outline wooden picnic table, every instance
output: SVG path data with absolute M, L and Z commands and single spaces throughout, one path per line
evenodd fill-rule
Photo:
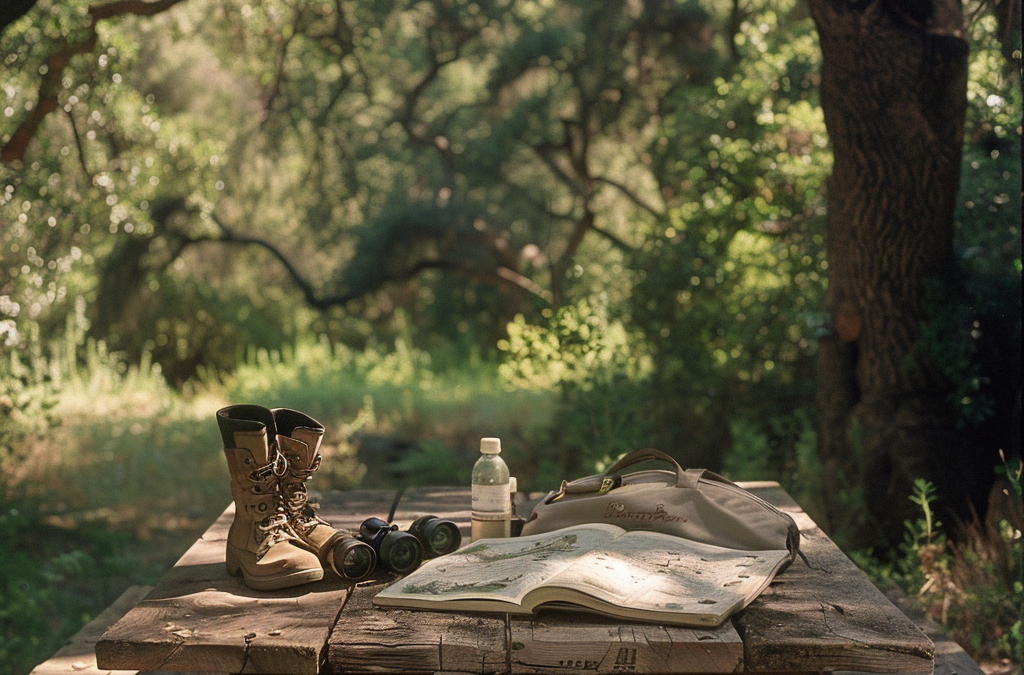
M 581 612 L 545 610 L 532 617 L 413 611 L 373 607 L 371 598 L 396 577 L 384 575 L 353 585 L 331 578 L 296 588 L 269 592 L 252 591 L 226 572 L 223 551 L 234 508 L 230 506 L 149 593 L 99 638 L 94 647 L 99 669 L 316 675 L 321 672 L 599 673 L 816 672 L 836 670 L 883 672 L 933 672 L 935 649 L 930 639 L 867 579 L 776 482 L 741 484 L 793 516 L 800 528 L 806 561 L 793 562 L 753 603 L 717 629 L 694 629 L 623 621 Z M 458 522 L 468 543 L 469 488 L 423 487 L 406 490 L 398 505 L 394 521 L 404 528 L 415 518 L 431 513 Z M 337 526 L 355 529 L 367 516 L 385 517 L 396 492 L 381 490 L 351 490 L 320 494 L 321 516 Z

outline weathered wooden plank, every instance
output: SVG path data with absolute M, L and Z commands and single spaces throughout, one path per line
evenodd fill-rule
M 935 646 L 934 672 L 921 671 L 920 675 L 983 675 L 984 671 L 956 641 L 952 639 L 942 626 L 925 616 L 901 590 L 888 588 L 885 592 L 887 597 L 922 629 Z M 848 671 L 844 671 L 842 675 L 861 675 Z
M 103 632 L 132 608 L 153 588 L 149 586 L 132 586 L 127 589 L 115 602 L 87 624 L 48 660 L 33 669 L 29 675 L 135 675 L 136 670 L 102 670 L 97 667 L 95 652 L 95 644 Z M 150 672 L 143 675 L 164 675 L 158 672 Z
M 334 672 L 393 672 L 414 673 L 431 672 L 504 673 L 508 671 L 506 617 L 501 615 L 463 614 L 373 608 L 371 599 L 389 582 L 385 581 L 356 587 L 336 625 L 329 643 L 328 660 Z
M 327 638 L 352 585 L 329 575 L 322 581 L 277 591 L 254 591 L 227 573 L 224 562 L 225 541 L 234 510 L 232 504 L 161 580 L 149 595 L 112 627 L 95 644 L 99 668 L 180 671 L 221 671 L 241 673 L 276 673 L 280 675 L 316 675 L 326 655 Z M 384 495 L 370 490 L 336 494 L 331 508 L 352 516 L 368 505 L 377 506 Z
M 745 666 L 748 671 L 782 671 L 849 670 L 875 672 L 932 672 L 935 647 L 925 634 L 881 593 L 840 549 L 813 522 L 780 487 L 755 485 L 751 490 L 793 515 L 801 530 L 802 546 L 809 564 L 799 560 L 779 576 L 749 607 L 734 618 L 734 623 L 744 642 Z
M 515 617 L 510 618 L 511 673 L 560 673 L 573 672 L 600 673 L 626 672 L 649 673 L 680 673 L 737 672 L 743 670 L 743 644 L 732 625 L 727 623 L 717 629 L 693 629 L 637 623 L 627 623 L 591 614 L 563 611 L 543 611 L 535 617 L 522 619 Z
M 533 619 L 511 619 L 511 653 L 506 638 L 506 616 L 384 610 L 371 605 L 372 598 L 385 583 L 359 587 L 347 603 L 330 640 L 328 660 L 336 672 L 497 672 L 540 673 L 586 670 L 596 672 L 732 672 L 742 668 L 742 644 L 731 624 L 712 631 L 619 622 L 595 615 L 573 612 L 546 612 Z M 470 493 L 468 488 L 413 488 L 404 494 L 393 520 L 403 527 L 419 516 L 432 514 L 454 520 L 468 537 Z

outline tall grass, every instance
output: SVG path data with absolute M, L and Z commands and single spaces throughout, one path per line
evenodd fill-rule
M 1024 516 L 1021 482 L 1024 461 L 1006 465 L 1004 498 L 986 523 L 979 521 L 948 527 L 936 518 L 936 496 L 934 486 L 922 479 L 917 480 L 911 499 L 920 509 L 919 517 L 905 523 L 905 540 L 901 547 L 890 555 L 880 558 L 864 553 L 855 553 L 854 558 L 881 588 L 899 588 L 918 611 L 946 628 L 949 634 L 975 659 L 990 664 L 1001 662 L 998 672 L 1019 673 L 1024 661 Z
M 304 342 L 278 353 L 252 349 L 230 377 L 219 381 L 207 374 L 203 380 L 210 389 L 220 391 L 227 400 L 299 409 L 323 422 L 327 429 L 324 448 L 326 470 L 317 482 L 324 487 L 349 487 L 357 484 L 379 486 L 385 482 L 468 483 L 468 473 L 482 436 L 500 436 L 510 463 L 522 467 L 522 486 L 539 481 L 535 469 L 544 450 L 543 437 L 554 408 L 553 392 L 510 390 L 502 386 L 496 364 L 470 363 L 458 370 L 435 370 L 428 354 L 411 348 L 401 339 L 388 346 L 357 351 L 323 340 Z M 366 451 L 357 456 L 355 448 L 368 439 L 378 441 L 362 445 L 383 450 L 378 454 Z

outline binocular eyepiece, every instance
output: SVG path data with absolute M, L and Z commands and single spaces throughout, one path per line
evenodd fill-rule
M 414 521 L 407 532 L 400 531 L 398 526 L 375 517 L 365 520 L 360 527 L 358 539 L 370 547 L 375 552 L 377 561 L 386 568 L 398 574 L 406 574 L 416 569 L 426 557 L 436 557 L 456 550 L 461 542 L 461 534 L 454 522 L 431 516 L 424 516 Z

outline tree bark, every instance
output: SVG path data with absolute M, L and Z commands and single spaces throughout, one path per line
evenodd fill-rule
M 924 291 L 929 280 L 941 281 L 952 269 L 955 200 L 959 182 L 966 98 L 967 44 L 960 33 L 962 14 L 958 1 L 896 0 L 810 0 L 823 54 L 821 101 L 835 161 L 829 185 L 826 247 L 829 264 L 828 306 L 834 331 L 820 344 L 818 370 L 819 449 L 824 467 L 826 497 L 833 527 L 848 519 L 848 503 L 838 496 L 860 483 L 867 511 L 856 544 L 899 542 L 904 518 L 911 515 L 908 497 L 914 478 L 931 479 L 944 497 L 955 499 L 955 478 L 950 471 L 959 449 L 948 382 L 914 350 L 924 312 Z

